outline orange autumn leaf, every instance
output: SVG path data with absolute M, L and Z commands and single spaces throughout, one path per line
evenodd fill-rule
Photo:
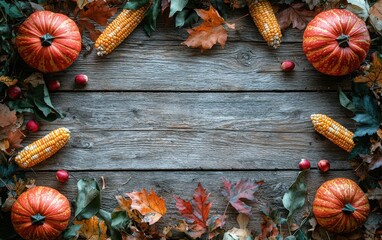
M 235 29 L 235 25 L 226 23 L 225 21 L 214 8 L 210 6 L 209 10 L 195 9 L 198 15 L 204 20 L 201 25 L 187 30 L 189 34 L 188 38 L 182 44 L 192 48 L 199 48 L 203 51 L 204 50 L 211 49 L 215 44 L 219 43 L 223 48 L 227 40 L 227 28 Z
M 382 58 L 376 53 L 373 54 L 373 59 L 371 63 L 371 66 L 368 72 L 364 75 L 357 76 L 354 80 L 354 82 L 365 83 L 367 83 L 369 87 L 382 87 Z
M 106 26 L 109 18 L 113 16 L 116 13 L 117 9 L 116 7 L 110 8 L 108 3 L 109 2 L 101 0 L 97 0 L 99 1 L 93 1 L 86 5 L 86 11 L 85 9 L 81 10 L 79 15 L 80 19 L 84 18 L 88 18 L 96 22 L 101 25 Z
M 150 193 L 149 193 L 143 188 L 141 192 L 137 192 L 127 193 L 127 194 L 131 199 L 132 201 L 131 208 L 137 210 L 144 216 L 143 221 L 144 222 L 148 222 L 150 226 L 151 225 L 158 221 L 166 212 L 166 208 L 164 199 L 157 196 L 155 192 L 152 189 Z
M 107 238 L 107 232 L 106 234 L 107 229 L 106 225 L 104 221 L 99 219 L 97 216 L 94 216 L 89 219 L 78 221 L 80 220 L 74 220 L 74 222 L 73 223 L 77 225 L 81 225 L 81 227 L 79 231 L 79 236 L 82 238 L 89 240 L 106 240 Z

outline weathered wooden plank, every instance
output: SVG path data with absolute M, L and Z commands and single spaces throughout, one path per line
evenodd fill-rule
M 264 44 L 245 42 L 229 42 L 223 50 L 217 47 L 202 54 L 199 50 L 191 49 L 181 45 L 176 41 L 153 41 L 141 42 L 128 39 L 110 55 L 103 58 L 96 56 L 94 52 L 86 57 L 81 56 L 73 65 L 66 70 L 50 75 L 48 79 L 59 79 L 62 84 L 61 90 L 69 91 L 73 90 L 90 91 L 96 90 L 119 91 L 275 91 L 297 91 L 336 90 L 338 86 L 349 90 L 350 82 L 349 77 L 330 77 L 317 72 L 306 59 L 302 49 L 301 43 L 289 43 L 278 49 L 271 49 Z M 87 87 L 79 88 L 74 85 L 74 76 L 80 73 L 86 73 L 90 79 Z M 295 61 L 296 67 L 293 72 L 286 73 L 281 71 L 280 67 L 281 61 L 291 59 Z
M 51 94 L 53 103 L 66 114 L 66 118 L 44 125 L 43 130 L 50 130 L 58 126 L 70 126 L 74 131 L 93 130 L 185 130 L 191 131 L 214 130 L 297 133 L 311 133 L 313 129 L 309 116 L 314 113 L 323 113 L 327 114 L 350 129 L 354 129 L 354 122 L 346 114 L 346 110 L 340 105 L 337 92 L 321 92 L 279 93 L 258 92 L 254 93 L 156 93 L 134 92 L 120 93 L 104 92 L 100 93 L 96 92 L 66 92 Z
M 223 214 L 227 203 L 221 193 L 222 179 L 225 178 L 233 182 L 237 181 L 242 178 L 246 178 L 256 180 L 264 180 L 264 184 L 260 187 L 258 192 L 255 194 L 256 202 L 250 204 L 253 208 L 253 214 L 251 217 L 250 228 L 259 230 L 261 220 L 260 215 L 260 209 L 268 204 L 268 205 L 282 210 L 282 196 L 298 175 L 298 171 L 236 171 L 214 172 L 205 171 L 197 172 L 142 171 L 143 172 L 130 171 L 121 171 L 115 172 L 110 171 L 106 172 L 71 172 L 77 179 L 84 178 L 96 178 L 101 183 L 101 176 L 105 177 L 106 189 L 102 191 L 102 208 L 110 212 L 117 204 L 115 197 L 117 195 L 123 195 L 127 192 L 138 191 L 145 187 L 148 190 L 153 189 L 157 194 L 165 199 L 167 208 L 167 213 L 160 222 L 161 227 L 167 225 L 177 219 L 181 218 L 175 206 L 175 202 L 173 195 L 179 196 L 186 200 L 190 200 L 199 181 L 207 191 L 211 193 L 210 199 L 213 203 L 211 210 L 211 214 Z M 50 186 L 60 191 L 70 200 L 74 199 L 76 192 L 76 181 L 72 177 L 67 183 L 63 184 L 56 181 L 54 172 L 37 172 L 37 176 L 30 172 L 27 176 L 36 179 L 36 184 Z M 311 170 L 308 175 L 306 181 L 308 188 L 308 199 L 312 202 L 316 190 L 320 184 L 329 179 L 337 177 L 345 177 L 355 179 L 354 174 L 350 171 L 330 171 L 324 174 L 319 173 L 317 170 Z M 228 219 L 227 228 L 235 227 L 236 212 L 230 205 L 227 210 Z
M 54 104 L 62 107 L 67 114 L 66 118 L 42 126 L 42 131 L 32 135 L 23 142 L 28 143 L 40 137 L 55 128 L 62 126 L 68 127 L 72 132 L 71 142 L 51 160 L 39 165 L 36 169 L 51 169 L 64 168 L 81 170 L 86 169 L 234 169 L 294 169 L 299 159 L 304 158 L 315 160 L 325 158 L 333 160 L 333 167 L 339 169 L 348 168 L 344 161 L 348 157 L 346 153 L 314 131 L 310 119 L 311 113 L 327 113 L 346 126 L 352 127 L 351 119 L 345 117 L 345 112 L 339 105 L 336 93 L 219 93 L 82 93 L 69 92 L 52 95 Z M 95 157 L 100 160 L 95 166 L 92 161 Z
M 314 133 L 288 133 L 237 131 L 221 131 L 217 130 L 205 131 L 133 131 L 92 129 L 78 132 L 73 130 L 71 139 L 68 145 L 50 159 L 33 168 L 49 170 L 63 168 L 81 170 L 107 170 L 114 169 L 118 170 L 157 169 L 207 169 L 211 170 L 228 169 L 295 169 L 301 157 L 317 161 L 324 158 L 331 160 L 333 169 L 350 169 L 347 160 L 347 153 L 328 141 L 323 139 Z M 26 143 L 37 139 L 30 137 L 24 142 Z

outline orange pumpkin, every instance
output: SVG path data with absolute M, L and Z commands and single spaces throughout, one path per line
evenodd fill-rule
M 344 178 L 336 178 L 325 182 L 318 188 L 313 203 L 313 213 L 319 225 L 332 232 L 340 233 L 343 232 L 351 232 L 364 224 L 368 216 L 370 209 L 368 199 L 360 187 L 352 180 Z
M 67 226 L 71 215 L 70 204 L 66 197 L 53 188 L 41 186 L 38 186 L 30 189 L 19 196 L 12 207 L 11 214 L 11 220 L 15 230 L 22 238 L 29 240 L 55 240 Z
M 81 50 L 81 36 L 75 22 L 65 15 L 48 11 L 38 11 L 33 13 L 23 22 L 19 28 L 17 37 L 16 38 L 16 44 L 19 54 L 26 63 L 44 73 L 55 72 L 63 70 L 70 66 L 77 58 Z
M 354 14 L 347 10 L 341 9 L 332 9 L 320 13 L 308 24 L 304 32 L 303 39 L 303 50 L 309 62 L 320 72 L 328 75 L 339 76 L 348 74 L 359 68 L 361 64 L 366 58 L 370 45 L 370 37 L 365 22 Z

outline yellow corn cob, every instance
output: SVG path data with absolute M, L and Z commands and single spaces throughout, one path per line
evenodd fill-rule
M 139 24 L 143 19 L 147 10 L 149 5 L 146 5 L 136 10 L 132 10 L 124 9 L 106 28 L 103 32 L 97 39 L 95 43 L 95 46 L 98 56 L 103 56 L 108 54 L 112 52 L 120 43 L 124 41 L 127 37 Z
M 269 46 L 276 48 L 280 46 L 282 35 L 278 22 L 271 5 L 268 0 L 248 0 L 248 5 L 250 13 L 261 35 L 265 39 Z
M 70 131 L 66 128 L 58 128 L 48 134 L 42 138 L 32 143 L 27 146 L 21 151 L 18 154 L 15 158 L 15 162 L 22 168 L 28 168 L 33 166 L 45 160 L 53 155 L 67 143 L 70 137 Z
M 348 152 L 349 152 L 354 148 L 355 144 L 353 140 L 354 133 L 350 131 L 340 124 L 329 117 L 323 114 L 312 114 L 311 119 L 314 127 L 317 132 L 321 134 L 340 147 Z

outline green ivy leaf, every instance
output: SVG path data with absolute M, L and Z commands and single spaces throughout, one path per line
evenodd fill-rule
M 81 226 L 82 225 L 71 224 L 73 225 L 71 225 L 65 229 L 65 230 L 62 235 L 64 239 L 71 240 L 72 240 L 76 239 L 77 235 L 77 232 L 80 230 Z
M 95 215 L 100 210 L 101 204 L 100 187 L 95 179 L 85 178 L 87 179 L 80 179 L 77 184 L 78 191 L 77 196 L 75 202 L 76 205 L 75 216 L 76 219 L 81 220 L 88 219 Z
M 306 169 L 305 171 L 301 171 L 293 184 L 289 187 L 288 191 L 284 194 L 282 201 L 284 206 L 289 212 L 287 218 L 290 220 L 297 210 L 303 206 L 305 204 L 307 191 L 307 187 L 305 183 L 304 183 L 307 173 Z
M 121 239 L 121 235 L 120 231 L 114 228 L 113 227 L 113 214 L 102 209 L 101 208 L 97 214 L 97 215 L 100 219 L 104 220 L 104 221 L 107 226 L 109 232 L 110 230 L 111 239 L 114 240 Z
M 161 0 L 154 0 L 153 4 L 152 5 L 148 10 L 146 13 L 145 20 L 144 29 L 147 35 L 150 36 L 155 30 L 156 32 L 156 24 L 157 18 L 159 14 L 161 11 Z
M 125 211 L 118 211 L 116 212 L 112 212 L 111 215 L 111 227 L 116 230 L 119 231 L 124 231 L 128 230 L 131 223 L 131 219 L 128 216 L 127 212 Z
M 175 19 L 175 26 L 178 27 L 190 26 L 195 23 L 196 23 L 199 18 L 199 17 L 196 12 L 192 9 L 183 9 L 183 10 L 177 13 Z
M 355 145 L 349 155 L 349 159 L 353 159 L 358 156 L 360 155 L 369 154 L 370 152 L 370 147 L 371 143 L 370 142 L 370 138 L 366 136 L 367 137 L 357 137 L 353 138 Z
M 5 1 L 0 1 L 0 7 L 2 7 L 7 15 L 11 18 L 14 19 L 20 18 L 24 16 L 23 13 L 20 9 L 16 4 L 8 3 Z
M 170 6 L 170 10 L 169 17 L 172 17 L 176 12 L 181 11 L 184 9 L 188 2 L 188 0 L 171 0 Z
M 128 1 L 124 6 L 124 9 L 128 9 L 133 10 L 139 9 L 139 8 L 144 6 L 148 4 L 149 4 L 150 0 L 132 0 Z
M 353 103 L 341 89 L 339 89 L 339 96 L 340 104 L 347 109 L 353 112 L 354 113 L 356 109 Z

